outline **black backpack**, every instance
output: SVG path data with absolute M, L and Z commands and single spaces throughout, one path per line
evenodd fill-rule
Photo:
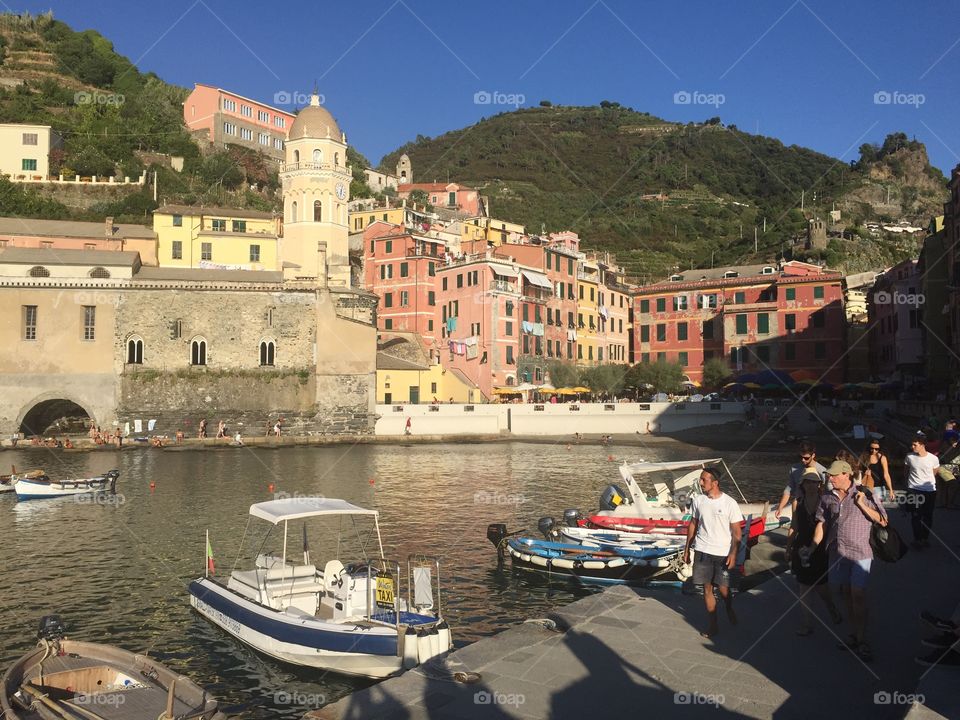
M 896 530 L 888 522 L 888 526 L 883 526 L 877 523 L 872 523 L 869 542 L 875 558 L 888 563 L 894 563 L 900 560 L 908 551 L 907 545 Z M 868 493 L 875 507 L 878 506 L 872 494 Z

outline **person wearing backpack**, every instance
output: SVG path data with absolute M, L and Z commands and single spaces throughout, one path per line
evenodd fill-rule
M 804 549 L 804 555 L 809 558 L 821 543 L 826 543 L 829 563 L 828 583 L 835 588 L 840 588 L 847 604 L 847 613 L 852 629 L 849 640 L 838 645 L 842 649 L 848 649 L 866 663 L 873 659 L 872 651 L 866 640 L 866 592 L 874 554 L 870 543 L 871 529 L 874 523 L 887 527 L 887 517 L 882 505 L 878 505 L 854 484 L 852 467 L 846 461 L 833 461 L 826 472 L 833 488 L 822 496 L 815 517 L 816 523 L 811 544 Z

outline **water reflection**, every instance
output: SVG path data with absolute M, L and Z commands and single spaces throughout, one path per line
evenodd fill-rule
M 255 554 L 267 524 L 256 521 L 247 528 L 249 504 L 274 498 L 275 493 L 334 496 L 380 511 L 385 552 L 399 560 L 416 551 L 440 556 L 444 607 L 459 646 L 593 592 L 567 579 L 497 566 L 495 551 L 485 538 L 487 524 L 498 522 L 535 532 L 537 518 L 548 513 L 560 518 L 565 507 L 593 508 L 603 487 L 617 480 L 617 461 L 680 459 L 694 455 L 665 446 L 643 449 L 545 442 L 414 446 L 340 446 L 313 448 L 164 452 L 148 449 L 86 453 L 58 453 L 31 449 L 2 452 L 3 462 L 24 469 L 43 466 L 52 477 L 95 475 L 117 466 L 122 472 L 117 488 L 124 502 L 92 505 L 71 498 L 17 503 L 10 493 L 0 497 L 0 511 L 9 517 L 0 594 L 0 660 L 4 666 L 31 647 L 38 617 L 55 611 L 64 615 L 76 638 L 113 643 L 135 651 L 147 651 L 206 687 L 248 718 L 300 717 L 307 708 L 294 701 L 334 700 L 367 682 L 284 665 L 258 655 L 190 612 L 186 583 L 204 572 L 204 532 L 209 529 L 219 575 L 226 575 L 234 567 L 244 534 L 242 566 Z M 773 498 L 782 486 L 790 458 L 753 455 L 735 467 L 738 481 L 751 500 Z M 322 565 L 336 534 L 309 526 L 312 561 Z M 291 528 L 291 548 L 298 548 L 300 530 Z

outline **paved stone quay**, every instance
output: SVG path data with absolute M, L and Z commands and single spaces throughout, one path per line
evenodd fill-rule
M 960 667 L 939 667 L 929 670 L 914 662 L 914 656 L 933 652 L 921 645 L 921 637 L 935 634 L 918 619 L 921 609 L 949 616 L 960 599 L 960 511 L 937 510 L 933 548 L 911 552 L 897 564 L 877 563 L 870 591 L 869 634 L 875 657 L 868 665 L 837 645 L 848 633 L 846 625 L 834 626 L 824 612 L 811 637 L 798 637 L 797 585 L 789 574 L 780 574 L 735 597 L 739 625 L 733 629 L 721 616 L 720 633 L 712 642 L 699 636 L 706 623 L 702 597 L 661 590 L 637 590 L 617 586 L 568 605 L 549 616 L 557 630 L 528 622 L 453 652 L 448 657 L 368 688 L 305 716 L 308 720 L 528 718 L 636 717 L 753 718 L 869 717 L 873 720 L 906 717 L 927 719 L 960 717 Z M 906 540 L 910 538 L 909 523 L 902 513 L 892 511 L 893 522 Z M 480 677 L 473 683 L 457 682 L 455 673 L 476 673 Z M 924 695 L 925 707 L 910 704 L 918 695 Z M 778 550 L 766 548 L 767 557 L 775 556 Z

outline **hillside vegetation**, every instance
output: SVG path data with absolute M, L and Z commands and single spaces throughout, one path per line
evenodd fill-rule
M 885 208 L 899 215 L 929 216 L 945 199 L 944 177 L 928 164 L 924 147 L 897 134 L 880 148 L 865 144 L 862 159 L 853 165 L 799 146 L 785 146 L 776 139 L 748 134 L 713 117 L 700 124 L 676 124 L 606 101 L 599 107 L 536 107 L 500 114 L 433 139 L 420 137 L 387 155 L 380 164 L 392 168 L 401 153 L 409 154 L 417 182 L 454 180 L 477 186 L 489 198 L 492 215 L 525 224 L 530 231 L 572 229 L 580 233 L 586 247 L 612 251 L 632 275 L 639 280 L 661 277 L 672 268 L 768 260 L 793 253 L 794 241 L 805 236 L 808 218 L 840 207 L 851 238 L 864 221 L 877 218 L 876 187 L 891 188 L 896 204 Z M 896 242 L 875 254 L 897 258 L 903 253 Z

